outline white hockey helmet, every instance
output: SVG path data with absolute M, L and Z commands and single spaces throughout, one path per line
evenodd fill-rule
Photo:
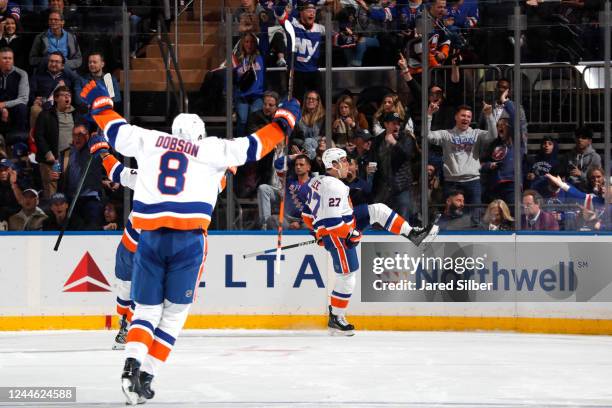
M 324 164 L 326 169 L 333 168 L 333 163 L 334 161 L 339 163 L 342 158 L 348 156 L 345 150 L 338 148 L 330 148 L 325 150 L 322 156 L 322 160 Z
M 181 113 L 175 117 L 172 126 L 172 135 L 192 142 L 200 140 L 206 137 L 205 124 L 197 114 Z

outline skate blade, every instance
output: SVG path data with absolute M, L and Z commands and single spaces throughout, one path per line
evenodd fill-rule
M 131 381 L 129 379 L 125 378 L 123 379 L 122 380 L 122 390 L 126 398 L 126 405 L 137 405 L 139 402 L 139 397 L 138 393 L 131 391 L 130 390 L 130 389 L 133 385 Z
M 330 336 L 334 336 L 347 337 L 354 336 L 355 334 L 353 330 L 343 331 L 338 329 L 332 328 L 328 328 L 328 332 Z
M 124 350 L 125 348 L 125 344 L 123 343 L 114 343 L 112 347 L 112 350 Z

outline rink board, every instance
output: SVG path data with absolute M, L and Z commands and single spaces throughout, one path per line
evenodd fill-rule
M 442 252 L 466 246 L 477 248 L 490 244 L 508 270 L 514 262 L 518 268 L 537 271 L 549 265 L 553 258 L 572 266 L 579 278 L 578 289 L 554 294 L 538 288 L 520 293 L 506 290 L 499 299 L 489 295 L 484 302 L 475 297 L 470 301 L 443 301 L 439 294 L 396 301 L 365 301 L 360 278 L 350 304 L 351 319 L 360 329 L 383 330 L 499 330 L 531 332 L 612 334 L 612 250 L 612 236 L 567 235 L 439 235 L 434 245 Z M 273 268 L 274 254 L 243 260 L 243 254 L 274 247 L 276 235 L 248 234 L 213 234 L 209 235 L 209 251 L 201 284 L 187 324 L 187 328 L 240 328 L 303 329 L 324 327 L 328 292 L 335 275 L 329 258 L 324 250 L 313 244 L 285 252 L 280 275 L 275 274 Z M 59 252 L 52 251 L 56 235 L 0 235 L 0 330 L 63 329 L 97 329 L 117 325 L 114 317 L 115 297 L 113 293 L 115 252 L 120 236 L 115 234 L 65 235 Z M 410 249 L 410 244 L 390 235 L 369 235 L 364 238 L 364 248 L 376 242 L 400 243 Z M 309 234 L 284 236 L 283 244 L 289 244 L 310 240 Z M 361 274 L 373 274 L 370 266 L 364 265 Z

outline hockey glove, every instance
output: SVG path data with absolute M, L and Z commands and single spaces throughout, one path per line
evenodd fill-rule
M 90 107 L 90 112 L 92 116 L 98 115 L 99 114 L 106 110 L 113 109 L 113 101 L 104 85 L 96 83 L 93 79 L 88 83 L 87 83 L 80 94 L 81 98 L 85 100 Z
M 350 249 L 356 247 L 359 243 L 362 237 L 362 233 L 357 230 L 352 230 L 347 236 L 345 239 L 345 245 L 347 249 Z
M 286 133 L 292 131 L 295 125 L 301 118 L 301 113 L 299 101 L 294 98 L 290 100 L 283 100 L 274 114 L 273 122 L 277 123 Z
M 310 235 L 312 235 L 315 239 L 315 243 L 320 246 L 323 247 L 326 245 L 324 243 L 322 237 L 317 237 L 315 231 L 311 230 L 309 230 Z
M 97 133 L 89 138 L 88 143 L 89 150 L 92 155 L 96 154 L 100 154 L 109 153 L 110 147 L 105 137 L 101 133 Z

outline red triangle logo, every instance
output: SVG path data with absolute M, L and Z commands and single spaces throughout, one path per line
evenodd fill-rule
M 64 285 L 64 292 L 109 292 L 110 285 L 101 271 L 89 253 L 87 251 L 80 261 L 77 266 Z

